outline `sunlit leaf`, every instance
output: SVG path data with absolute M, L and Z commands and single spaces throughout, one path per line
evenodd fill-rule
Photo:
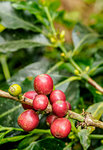
M 90 142 L 91 142 L 89 138 L 89 134 L 90 134 L 88 129 L 82 129 L 82 131 L 81 129 L 79 133 L 78 131 L 78 137 L 79 135 L 81 145 L 82 145 L 84 150 L 87 150 L 89 147 L 90 146 Z
M 94 118 L 99 120 L 101 116 L 103 113 L 103 102 L 98 102 L 100 103 L 96 103 L 90 106 L 86 111 L 91 113 Z

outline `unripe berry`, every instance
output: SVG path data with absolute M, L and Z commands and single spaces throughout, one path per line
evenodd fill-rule
M 33 101 L 33 108 L 36 110 L 41 110 L 42 111 L 46 109 L 48 105 L 48 101 L 49 103 L 47 96 L 45 95 L 40 95 L 36 96 L 36 97 Z
M 59 117 L 62 117 L 66 115 L 68 108 L 67 107 L 67 103 L 64 101 L 57 101 L 53 103 L 52 107 L 53 113 Z
M 35 98 L 38 94 L 34 91 L 29 91 L 25 93 L 24 94 L 23 96 L 30 99 L 34 100 Z M 33 106 L 28 105 L 26 104 L 22 104 L 23 108 L 26 109 L 34 109 Z
M 63 92 L 60 90 L 54 90 L 50 95 L 50 102 L 53 103 L 59 100 L 64 101 L 66 101 L 66 97 L 64 93 L 65 92 Z
M 67 101 L 66 100 L 68 110 L 71 110 L 72 109 L 71 104 Z
M 51 126 L 51 125 L 54 121 L 54 120 L 58 118 L 56 115 L 52 114 L 48 116 L 47 115 L 46 121 L 47 125 Z
M 20 85 L 16 84 L 12 84 L 9 88 L 8 90 L 9 94 L 11 94 L 13 96 L 19 96 L 21 94 L 22 90 Z
M 53 81 L 51 77 L 47 74 L 40 74 L 42 75 L 38 75 L 34 80 L 34 88 L 35 90 L 38 94 L 42 94 L 47 95 L 51 93 L 53 89 Z
M 55 120 L 52 124 L 50 128 L 50 130 L 53 136 L 57 138 L 63 138 L 67 137 L 71 130 L 71 125 L 70 121 L 66 118 L 59 118 Z
M 39 118 L 35 111 L 31 109 L 29 109 L 25 111 L 18 117 L 18 124 L 23 130 L 28 132 L 31 131 L 37 127 L 39 123 Z

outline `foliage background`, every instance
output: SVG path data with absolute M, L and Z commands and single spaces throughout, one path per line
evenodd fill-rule
M 68 60 L 64 61 L 64 59 L 61 55 L 62 51 L 52 43 L 52 35 L 50 26 L 46 15 L 44 11 L 44 5 L 42 8 L 40 1 L 34 1 L 37 4 L 31 5 L 34 2 L 30 0 L 22 2 L 14 1 L 14 3 L 6 2 L 0 2 L 0 71 L 0 89 L 7 91 L 9 85 L 13 83 L 17 83 L 21 85 L 23 89 L 23 93 L 29 90 L 33 90 L 33 79 L 39 74 L 44 73 L 48 73 L 52 76 L 56 89 L 60 89 L 65 92 L 67 99 L 72 105 L 72 109 L 76 112 L 81 113 L 83 109 L 90 111 L 94 116 L 94 117 L 103 121 L 103 115 L 102 117 L 103 109 L 103 95 L 86 82 L 84 79 L 78 80 L 71 82 L 66 82 L 69 77 L 74 77 L 75 69 Z M 58 33 L 60 33 L 65 29 L 65 47 L 68 52 L 75 50 L 76 51 L 74 57 L 75 62 L 98 83 L 103 87 L 103 18 L 103 0 L 60 0 L 62 1 L 57 0 L 53 1 L 52 0 L 48 2 L 49 11 L 52 17 L 54 25 Z M 80 127 L 76 128 L 76 121 L 71 119 L 72 126 L 72 130 L 70 134 L 66 139 L 60 140 L 52 137 L 49 131 L 49 129 L 45 123 L 45 117 L 41 116 L 41 122 L 38 128 L 30 133 L 27 134 L 20 129 L 17 124 L 17 118 L 19 114 L 23 111 L 20 104 L 6 99 L 0 98 L 0 149 L 24 149 L 28 150 L 37 149 L 45 149 L 50 150 L 54 149 L 60 150 L 65 149 L 63 150 L 71 149 L 75 150 L 88 149 L 102 150 L 103 138 L 103 129 L 96 129 L 92 128 L 82 129 Z M 49 69 L 56 64 L 55 69 Z M 47 38 L 42 32 L 49 36 Z M 90 136 L 91 133 L 96 136 Z M 30 6 L 27 4 L 31 1 Z M 38 28 L 43 30 L 39 31 L 38 32 Z M 89 66 L 89 70 L 87 69 Z

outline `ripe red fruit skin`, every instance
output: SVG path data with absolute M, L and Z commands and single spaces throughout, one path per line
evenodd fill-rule
M 35 98 L 38 94 L 37 95 L 36 91 L 29 91 L 25 93 L 24 94 L 23 96 L 30 99 L 34 100 Z M 23 108 L 26 109 L 33 109 L 33 106 L 28 105 L 26 104 L 22 104 Z
M 42 111 L 46 109 L 48 105 L 48 101 L 49 103 L 48 98 L 46 95 L 39 95 L 37 96 L 36 97 L 33 101 L 33 108 L 36 110 L 41 110 Z
M 28 132 L 31 131 L 37 127 L 39 123 L 39 118 L 35 111 L 31 109 L 29 109 L 27 110 L 22 113 L 21 114 L 18 118 L 18 124 L 23 130 Z
M 55 120 L 58 118 L 56 115 L 52 114 L 48 116 L 47 115 L 46 121 L 47 125 L 51 126 L 51 125 L 54 121 Z
M 50 102 L 53 103 L 59 100 L 64 101 L 66 101 L 66 97 L 64 93 L 65 92 L 63 92 L 60 90 L 54 90 L 50 95 Z
M 71 110 L 72 109 L 71 104 L 67 101 L 66 100 L 68 110 Z
M 70 121 L 66 118 L 59 118 L 55 120 L 51 125 L 50 130 L 53 136 L 57 138 L 63 138 L 67 137 L 71 130 L 71 125 Z
M 67 105 L 65 101 L 57 101 L 53 103 L 52 107 L 53 113 L 59 117 L 62 117 L 66 115 L 67 111 L 68 110 Z
M 51 77 L 47 74 L 40 74 L 42 75 L 38 75 L 34 80 L 34 88 L 35 90 L 38 94 L 42 94 L 47 95 L 51 93 L 53 89 L 53 81 Z

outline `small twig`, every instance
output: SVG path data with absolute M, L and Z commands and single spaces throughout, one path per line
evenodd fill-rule
M 99 85 L 91 78 L 89 78 L 88 81 L 89 85 L 90 84 L 100 92 L 103 94 L 103 88 Z
M 76 120 L 83 122 L 85 121 L 85 118 L 81 115 L 70 110 L 69 109 L 67 114 L 68 116 L 69 117 Z
M 102 128 L 103 130 L 103 122 L 98 120 L 94 119 L 91 114 L 87 114 L 85 118 L 85 124 L 88 126 L 94 126 L 100 128 Z
M 18 97 L 11 96 L 9 93 L 4 91 L 0 90 L 0 97 L 11 99 L 17 101 L 21 103 L 27 104 L 32 106 L 33 104 L 33 100 L 31 99 L 29 99 L 23 96 L 19 99 Z
M 92 126 L 96 127 L 101 128 L 103 129 L 103 122 L 99 121 L 100 120 L 95 120 L 90 113 L 86 113 L 86 115 L 84 116 L 81 114 L 76 113 L 70 110 L 68 110 L 67 115 L 68 118 L 71 118 L 81 122 L 81 125 L 83 122 L 83 125 L 88 126 Z M 29 99 L 23 96 L 19 99 L 19 98 L 12 96 L 7 92 L 0 90 L 0 97 L 11 99 L 19 102 L 22 103 L 29 105 L 33 106 L 31 105 L 33 105 L 33 100 L 31 99 Z M 52 112 L 52 107 L 50 103 L 49 102 L 47 109 L 46 108 L 45 112 L 48 113 Z

